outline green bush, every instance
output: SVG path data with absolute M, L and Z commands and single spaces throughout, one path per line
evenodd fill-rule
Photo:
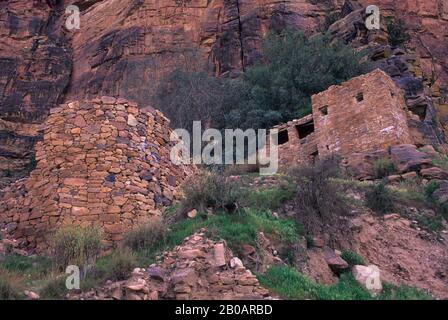
M 84 276 L 88 266 L 94 264 L 100 253 L 101 247 L 101 234 L 97 227 L 92 227 L 87 228 L 79 227 L 68 227 L 58 230 L 55 234 L 51 242 L 51 244 L 53 255 L 53 261 L 56 268 L 60 271 L 64 271 L 67 266 L 72 265 L 78 266 L 84 271 Z
M 374 170 L 375 176 L 377 179 L 381 179 L 391 175 L 396 172 L 396 169 L 394 164 L 391 159 L 384 158 L 380 158 L 374 162 Z
M 45 300 L 54 300 L 63 299 L 68 292 L 68 290 L 66 286 L 66 277 L 64 276 L 59 276 L 55 278 L 51 278 L 46 280 L 44 285 L 40 291 L 40 297 Z
M 166 228 L 163 222 L 158 220 L 147 224 L 141 225 L 125 233 L 123 242 L 124 246 L 130 248 L 135 251 L 147 250 L 155 246 L 159 243 L 164 240 L 166 232 Z
M 425 188 L 425 193 L 428 199 L 432 199 L 433 197 L 434 192 L 438 190 L 440 188 L 440 184 L 438 181 L 434 181 L 434 180 L 428 183 Z
M 201 173 L 189 179 L 184 185 L 184 199 L 182 203 L 182 210 L 187 211 L 192 209 L 196 209 L 199 211 L 204 211 L 210 207 L 217 209 L 223 209 L 230 212 L 234 211 L 237 206 L 238 199 L 240 195 L 240 184 L 235 182 L 229 181 L 229 178 L 215 172 L 203 171 Z
M 263 58 L 261 62 L 249 68 L 240 79 L 230 81 L 226 85 L 228 93 L 224 97 L 224 112 L 226 124 L 243 128 L 269 128 L 279 123 L 288 121 L 304 114 L 302 110 L 310 110 L 311 96 L 325 90 L 332 85 L 338 84 L 366 72 L 366 66 L 360 62 L 362 58 L 362 53 L 357 53 L 348 46 L 333 40 L 329 35 L 319 35 L 308 37 L 302 33 L 284 29 L 281 33 L 271 32 L 263 42 Z
M 6 270 L 0 269 L 0 300 L 15 300 L 20 299 L 23 295 L 22 296 L 23 288 L 23 282 L 22 278 L 15 273 Z
M 395 20 L 390 20 L 387 25 L 387 29 L 389 37 L 389 43 L 394 47 L 399 46 L 405 43 L 410 40 L 410 36 L 407 31 L 407 28 L 404 22 L 405 21 L 400 20 L 394 21 Z
M 370 188 L 366 193 L 366 205 L 371 209 L 376 212 L 381 213 L 385 213 L 393 211 L 395 209 L 394 202 L 394 198 L 392 194 L 389 190 L 384 182 L 382 182 Z
M 347 262 L 350 266 L 361 265 L 365 265 L 364 259 L 358 254 L 356 252 L 348 251 L 347 252 L 346 250 L 342 252 L 341 258 Z
M 247 190 L 242 193 L 240 201 L 243 206 L 263 210 L 275 210 L 279 208 L 288 200 L 292 198 L 295 193 L 292 186 L 283 186 L 285 187 L 269 188 L 265 188 L 258 190 Z
M 96 278 L 98 278 L 106 280 L 119 281 L 127 279 L 131 274 L 133 269 L 137 266 L 138 263 L 136 254 L 132 252 L 129 248 L 119 248 L 115 250 L 109 255 L 101 258 L 97 261 L 95 270 L 96 272 Z
M 437 157 L 433 160 L 433 163 L 434 165 L 439 167 L 446 171 L 448 171 L 448 156 L 441 155 Z
M 216 128 L 269 128 L 276 124 L 288 121 L 310 113 L 311 96 L 325 90 L 332 85 L 341 83 L 367 71 L 367 66 L 361 62 L 363 54 L 355 51 L 348 46 L 334 40 L 328 35 L 317 35 L 309 38 L 301 32 L 284 30 L 278 33 L 272 31 L 263 41 L 262 59 L 256 64 L 247 68 L 246 72 L 237 79 L 227 78 L 216 78 L 201 72 L 191 72 L 176 70 L 161 82 L 155 95 L 156 106 L 172 120 L 173 127 L 191 130 L 193 120 L 199 120 Z
M 313 234 L 317 226 L 323 222 L 330 225 L 335 218 L 348 214 L 349 208 L 344 199 L 340 193 L 339 185 L 332 180 L 339 175 L 338 169 L 339 167 L 338 159 L 328 159 L 319 162 L 312 166 L 305 166 L 293 168 L 289 171 L 289 175 L 293 178 L 297 186 L 297 191 L 293 200 L 297 211 L 299 220 L 305 227 L 308 233 Z

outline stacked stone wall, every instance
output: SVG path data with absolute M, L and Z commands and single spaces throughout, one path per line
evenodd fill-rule
M 344 156 L 357 152 L 369 151 L 386 148 L 390 146 L 402 144 L 413 144 L 408 124 L 408 115 L 403 93 L 388 75 L 379 69 L 365 75 L 357 77 L 338 86 L 332 86 L 327 90 L 312 97 L 313 109 L 313 116 L 316 128 L 319 156 L 323 157 L 333 154 Z
M 68 103 L 52 110 L 45 124 L 44 139 L 36 145 L 36 156 L 37 166 L 28 178 L 17 182 L 0 192 L 0 227 L 24 246 L 40 251 L 46 248 L 49 235 L 60 227 L 70 225 L 88 226 L 97 225 L 102 231 L 105 245 L 109 246 L 123 239 L 123 233 L 138 224 L 144 223 L 160 216 L 162 207 L 170 205 L 179 197 L 178 187 L 192 171 L 190 167 L 173 165 L 170 159 L 171 147 L 176 143 L 170 140 L 169 120 L 160 112 L 151 108 L 140 109 L 135 103 L 109 97 L 89 101 Z

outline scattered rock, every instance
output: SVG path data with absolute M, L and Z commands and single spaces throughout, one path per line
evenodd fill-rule
M 164 270 L 161 268 L 156 266 L 154 267 L 150 267 L 148 270 L 148 275 L 153 279 L 163 281 L 165 280 L 166 274 Z
M 130 114 L 128 116 L 128 122 L 127 120 L 128 125 L 133 127 L 137 126 L 138 122 L 138 121 L 135 117 L 134 115 Z
M 422 169 L 420 172 L 421 175 L 425 178 L 431 180 L 435 179 L 436 180 L 448 180 L 448 172 L 447 172 L 440 168 L 436 167 L 431 167 L 433 168 Z
M 230 264 L 231 268 L 235 268 L 234 269 L 238 268 L 242 268 L 244 267 L 243 263 L 239 258 L 235 257 L 234 257 L 230 260 Z
M 26 295 L 27 299 L 32 300 L 39 300 L 40 298 L 40 296 L 36 293 L 32 291 L 25 291 L 24 294 Z
M 365 266 L 357 265 L 352 268 L 352 272 L 354 277 L 358 282 L 361 285 L 372 293 L 377 294 L 381 293 L 382 289 L 383 289 L 381 280 L 380 271 L 378 267 L 374 265 Z
M 325 241 L 321 238 L 314 237 L 313 240 L 313 246 L 319 248 L 323 248 L 325 245 Z
M 221 266 L 225 266 L 227 264 L 226 262 L 225 249 L 224 244 L 220 243 L 219 243 L 214 246 L 214 255 L 215 265 L 219 267 Z
M 195 209 L 191 210 L 191 211 L 187 213 L 187 216 L 192 219 L 196 217 L 198 213 L 199 212 Z
M 256 249 L 252 246 L 247 244 L 243 244 L 242 247 L 243 254 L 246 256 L 249 256 L 255 253 L 256 251 Z
M 349 264 L 343 259 L 333 250 L 329 248 L 325 248 L 325 258 L 328 265 L 335 274 L 340 274 L 349 269 Z
M 417 172 L 411 171 L 413 172 L 409 172 L 402 175 L 402 178 L 405 180 L 411 180 L 417 178 L 418 176 Z

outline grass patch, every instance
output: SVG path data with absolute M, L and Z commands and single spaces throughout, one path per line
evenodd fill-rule
M 294 195 L 294 189 L 291 184 L 286 185 L 288 186 L 283 186 L 275 188 L 265 188 L 257 191 L 249 190 L 243 192 L 240 201 L 244 207 L 248 207 L 260 210 L 275 210 L 281 207 L 287 200 L 291 199 Z
M 109 280 L 114 281 L 121 281 L 126 279 L 130 276 L 132 271 L 138 264 L 137 255 L 132 251 L 128 248 L 120 248 L 115 250 L 109 255 L 101 258 L 97 261 L 95 269 L 95 279 Z
M 202 228 L 207 228 L 209 236 L 213 238 L 221 238 L 227 241 L 228 245 L 237 253 L 241 250 L 241 246 L 244 244 L 256 245 L 257 232 L 264 232 L 265 234 L 287 243 L 293 243 L 298 240 L 299 236 L 303 232 L 301 227 L 296 223 L 295 219 L 280 219 L 276 218 L 268 211 L 253 209 L 243 209 L 232 215 L 222 212 L 214 214 L 205 218 L 201 214 L 193 219 L 185 219 L 177 222 L 170 226 L 169 231 L 163 239 L 153 243 L 149 247 L 141 248 L 137 253 L 142 263 L 153 263 L 156 255 L 177 245 L 181 244 L 184 239 Z
M 16 273 L 6 270 L 0 269 L 0 300 L 17 300 L 23 298 L 23 279 Z
M 64 276 L 57 276 L 59 277 L 52 278 L 45 280 L 41 290 L 39 291 L 41 299 L 48 300 L 56 300 L 63 299 L 68 292 L 67 288 L 66 287 L 66 277 Z
M 342 253 L 341 258 L 347 262 L 350 266 L 361 265 L 365 265 L 365 261 L 364 260 L 360 255 L 355 252 L 344 250 Z
M 13 272 L 18 272 L 31 278 L 35 278 L 40 276 L 46 273 L 51 268 L 52 264 L 52 260 L 46 257 L 34 256 L 29 257 L 17 255 L 6 255 L 0 263 L 0 269 L 2 269 Z
M 440 155 L 433 160 L 433 164 L 438 167 L 446 171 L 448 171 L 448 156 L 444 155 Z
M 305 299 L 320 300 L 427 300 L 432 298 L 430 296 L 416 289 L 405 286 L 397 287 L 385 283 L 383 293 L 373 298 L 368 291 L 359 285 L 350 273 L 342 274 L 338 282 L 332 285 L 321 285 L 290 267 L 273 267 L 268 270 L 266 274 L 257 276 L 261 285 L 280 295 L 283 298 L 293 300 L 301 300 Z
M 101 247 L 101 234 L 98 228 L 92 227 L 87 228 L 75 227 L 69 227 L 67 228 L 58 230 L 55 234 L 52 240 L 53 260 L 55 268 L 60 271 L 65 271 L 65 268 L 70 265 L 76 265 L 85 270 L 88 265 L 93 265 L 100 253 Z
M 163 240 L 165 236 L 166 232 L 166 228 L 162 221 L 153 221 L 153 222 L 143 225 L 138 226 L 125 234 L 123 244 L 126 247 L 130 248 L 135 251 L 140 251 L 146 248 L 152 247 L 157 243 Z

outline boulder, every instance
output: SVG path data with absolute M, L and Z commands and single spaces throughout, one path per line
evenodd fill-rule
M 393 162 L 395 166 L 399 173 L 406 173 L 412 171 L 419 171 L 420 169 L 430 167 L 432 163 L 432 157 L 426 153 L 418 151 L 416 145 L 398 145 L 390 147 L 390 155 Z
M 354 277 L 358 282 L 362 286 L 366 289 L 373 294 L 378 294 L 383 290 L 380 273 L 380 269 L 374 265 L 365 266 L 361 265 L 357 265 L 352 268 L 352 273 Z
M 215 265 L 218 267 L 225 266 L 226 264 L 225 247 L 223 243 L 219 243 L 214 246 L 214 257 Z
M 187 214 L 188 217 L 192 219 L 196 217 L 198 212 L 196 209 L 192 209 L 194 210 L 189 211 Z
M 235 268 L 234 269 L 238 268 L 242 268 L 244 267 L 243 263 L 239 258 L 235 257 L 234 257 L 230 260 L 230 264 L 231 268 Z
M 335 274 L 340 274 L 349 269 L 349 264 L 343 259 L 333 250 L 329 248 L 325 248 L 325 259 L 328 265 Z
M 163 281 L 165 280 L 166 274 L 164 270 L 161 268 L 156 266 L 154 267 L 150 267 L 148 270 L 148 275 L 153 279 Z
M 432 167 L 430 168 L 422 169 L 420 172 L 421 175 L 425 178 L 431 180 L 435 179 L 436 180 L 448 180 L 448 172 L 440 168 L 436 167 Z
M 40 296 L 36 293 L 32 291 L 28 291 L 28 290 L 23 293 L 26 295 L 27 299 L 32 300 L 39 300 L 40 298 Z

